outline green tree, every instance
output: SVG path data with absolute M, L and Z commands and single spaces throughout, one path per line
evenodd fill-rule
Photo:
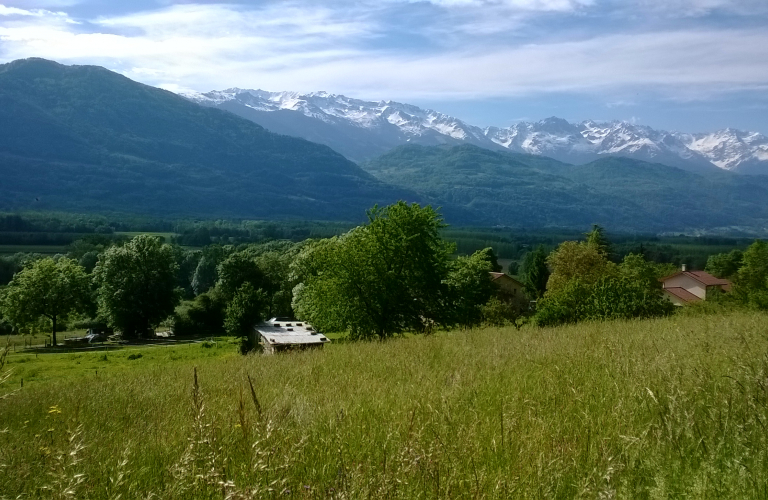
M 526 292 L 531 299 L 538 299 L 545 293 L 550 274 L 547 262 L 547 253 L 543 245 L 539 245 L 535 250 L 528 252 L 525 256 L 521 271 L 521 278 Z
M 290 265 L 296 254 L 292 247 L 284 251 L 268 251 L 256 257 L 256 263 L 264 274 L 265 280 L 262 290 L 267 294 L 267 316 L 293 316 L 291 305 L 293 287 L 290 281 Z
M 256 346 L 250 342 L 253 327 L 264 319 L 264 315 L 267 309 L 267 296 L 264 291 L 255 289 L 251 283 L 245 282 L 236 291 L 233 296 L 226 309 L 224 324 L 226 332 L 230 335 L 242 338 L 241 349 L 243 353 L 253 350 Z
M 504 268 L 498 262 L 498 257 L 492 247 L 488 247 L 479 251 L 483 254 L 483 258 L 485 258 L 491 265 L 490 271 L 495 272 L 501 272 Z
M 743 263 L 744 252 L 740 250 L 736 249 L 730 252 L 717 254 L 709 256 L 704 270 L 719 278 L 728 279 L 732 278 L 737 274 Z
M 593 283 L 606 275 L 616 275 L 616 265 L 607 259 L 607 254 L 600 250 L 598 245 L 585 242 L 566 241 L 559 246 L 547 259 L 551 272 L 547 285 L 547 291 L 554 291 L 564 286 L 572 280 L 578 279 L 585 283 Z
M 111 325 L 122 331 L 123 335 L 130 338 L 144 335 L 174 312 L 175 306 L 179 303 L 180 293 L 176 288 L 178 267 L 175 261 L 174 253 L 170 245 L 162 244 L 159 238 L 147 235 L 138 235 L 123 247 L 112 247 L 102 254 L 94 271 L 94 278 L 98 288 L 98 298 L 99 312 Z
M 430 325 L 445 322 L 446 286 L 443 282 L 447 275 L 452 247 L 441 239 L 440 230 L 444 225 L 438 213 L 433 208 L 400 202 L 383 208 L 375 207 L 368 212 L 369 224 L 354 229 L 342 236 L 311 245 L 303 250 L 295 266 L 295 274 L 302 275 L 303 281 L 294 290 L 294 309 L 298 316 L 323 329 L 350 332 L 353 338 L 385 338 L 406 330 L 422 331 Z
M 479 251 L 468 257 L 459 257 L 451 263 L 450 269 L 445 282 L 448 288 L 449 305 L 447 304 L 452 316 L 448 322 L 452 324 L 457 324 L 465 328 L 479 324 L 482 320 L 482 308 L 496 292 L 496 285 L 491 281 L 489 273 L 493 270 L 493 265 L 489 253 L 487 249 Z
M 245 250 L 233 253 L 223 260 L 218 268 L 218 274 L 219 278 L 216 286 L 228 302 L 232 299 L 243 284 L 250 283 L 254 289 L 264 289 L 269 287 L 267 276 L 259 266 L 255 256 L 248 250 Z
M 226 256 L 226 250 L 220 245 L 207 245 L 202 251 L 202 256 L 198 262 L 193 274 L 191 284 L 193 290 L 196 296 L 206 292 L 214 286 L 218 279 L 218 275 L 217 268 Z
M 660 289 L 648 287 L 645 283 L 627 276 L 616 276 L 606 275 L 592 282 L 586 282 L 576 278 L 568 282 L 563 286 L 552 291 L 548 291 L 538 305 L 536 315 L 536 322 L 541 326 L 551 326 L 589 320 L 601 320 L 657 317 L 670 314 L 674 308 L 671 302 L 664 298 Z
M 755 307 L 762 309 L 768 309 L 768 245 L 765 241 L 757 240 L 743 252 L 743 264 L 737 273 L 735 279 L 737 296 L 743 301 Z
M 591 232 L 585 233 L 586 239 L 586 244 L 590 247 L 596 250 L 607 257 L 610 252 L 610 243 L 605 234 L 605 230 L 599 225 L 593 223 Z
M 29 325 L 42 317 L 48 318 L 52 324 L 52 344 L 57 345 L 56 333 L 59 320 L 72 313 L 87 311 L 91 302 L 90 279 L 84 268 L 74 260 L 63 258 L 57 259 L 45 258 L 31 262 L 15 275 L 4 292 L 2 304 L 5 315 L 17 326 Z

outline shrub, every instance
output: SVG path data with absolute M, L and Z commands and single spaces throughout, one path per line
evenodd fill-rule
M 221 334 L 224 330 L 224 316 L 225 306 L 223 301 L 214 289 L 213 291 L 199 295 L 187 309 L 176 313 L 173 317 L 173 325 L 175 336 L 197 335 L 211 336 Z
M 539 325 L 548 326 L 587 320 L 597 320 L 643 318 L 657 317 L 672 314 L 674 307 L 671 302 L 664 298 L 660 290 L 646 287 L 644 283 L 627 277 L 614 277 L 608 276 L 600 279 L 594 283 L 586 283 L 578 279 L 572 280 L 554 292 L 548 292 L 538 304 L 536 320 Z
M 520 316 L 518 309 L 507 302 L 502 301 L 493 296 L 486 304 L 481 307 L 482 322 L 487 325 L 492 326 L 499 326 L 514 325 L 516 321 Z

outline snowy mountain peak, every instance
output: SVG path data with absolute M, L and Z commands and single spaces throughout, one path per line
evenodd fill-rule
M 238 106 L 258 112 L 291 111 L 322 122 L 340 135 L 317 136 L 317 130 L 297 129 L 289 121 L 261 120 L 277 131 L 328 144 L 354 160 L 369 158 L 399 144 L 409 143 L 436 144 L 467 142 L 491 149 L 504 149 L 524 153 L 549 156 L 570 163 L 585 163 L 607 155 L 625 156 L 694 170 L 711 169 L 715 166 L 727 170 L 768 174 L 768 138 L 761 134 L 728 128 L 708 134 L 672 133 L 625 121 L 599 121 L 591 120 L 575 123 L 554 116 L 535 122 L 520 122 L 508 127 L 489 127 L 482 129 L 440 112 L 390 100 L 367 101 L 321 91 L 308 93 L 284 92 L 231 88 L 227 90 L 181 94 L 186 98 L 204 105 L 238 110 Z

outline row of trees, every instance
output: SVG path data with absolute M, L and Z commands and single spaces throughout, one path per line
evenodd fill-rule
M 482 321 L 483 307 L 495 291 L 487 272 L 499 268 L 491 249 L 453 260 L 454 248 L 439 236 L 444 222 L 434 209 L 400 203 L 383 208 L 371 209 L 368 223 L 338 237 L 294 243 L 286 241 L 240 247 L 211 245 L 194 254 L 150 236 L 139 236 L 124 244 L 101 248 L 85 245 L 70 257 L 31 259 L 2 292 L 1 311 L 17 328 L 31 324 L 43 317 L 48 319 L 55 334 L 61 319 L 76 314 L 93 317 L 119 329 L 125 337 L 139 337 L 172 315 L 177 334 L 211 334 L 225 332 L 245 337 L 255 323 L 267 316 L 298 316 L 323 329 L 349 331 L 354 338 L 385 338 L 405 330 L 426 331 L 436 327 L 471 326 Z M 194 297 L 174 313 L 183 296 Z
M 601 320 L 621 318 L 645 318 L 667 315 L 673 311 L 673 306 L 662 294 L 659 278 L 675 271 L 675 265 L 649 262 L 640 254 L 628 254 L 619 264 L 609 260 L 610 244 L 600 226 L 594 226 L 583 241 L 567 241 L 561 244 L 549 255 L 540 247 L 527 254 L 522 266 L 521 277 L 529 297 L 536 301 L 535 316 L 536 323 L 543 326 L 590 320 Z
M 275 241 L 264 244 L 235 246 L 208 245 L 201 251 L 191 251 L 150 236 L 139 236 L 128 242 L 87 242 L 73 245 L 69 257 L 27 260 L 0 295 L 0 312 L 18 328 L 47 317 L 55 335 L 60 319 L 79 314 L 118 328 L 125 337 L 140 337 L 170 317 L 178 335 L 226 333 L 246 337 L 255 323 L 269 316 L 297 316 L 326 331 L 347 331 L 352 338 L 386 338 L 404 331 L 426 332 L 436 328 L 469 327 L 484 322 L 501 324 L 515 319 L 517 312 L 496 297 L 497 292 L 487 273 L 500 269 L 491 248 L 454 259 L 455 247 L 440 236 L 445 225 L 440 215 L 431 208 L 402 202 L 382 208 L 375 207 L 368 212 L 368 223 L 337 237 L 299 242 Z M 566 241 L 549 254 L 540 246 L 527 254 L 519 271 L 529 298 L 536 303 L 534 321 L 545 326 L 586 320 L 659 316 L 671 313 L 673 306 L 663 296 L 658 278 L 674 271 L 675 266 L 645 261 L 642 255 L 630 254 L 620 262 L 610 261 L 610 245 L 600 227 L 595 226 L 583 241 Z M 708 267 L 719 276 L 737 276 L 737 289 L 744 301 L 768 307 L 768 244 L 757 242 L 746 251 L 713 256 Z
M 51 322 L 53 345 L 57 343 L 56 335 L 59 321 L 73 314 L 97 317 L 121 330 L 126 337 L 138 337 L 149 331 L 172 313 L 180 298 L 180 292 L 176 288 L 176 276 L 177 266 L 170 246 L 161 244 L 158 238 L 147 236 L 138 236 L 123 246 L 112 246 L 101 254 L 91 275 L 76 260 L 64 257 L 56 259 L 50 257 L 32 260 L 16 274 L 0 296 L 0 309 L 5 317 L 19 329 L 37 322 L 42 316 Z

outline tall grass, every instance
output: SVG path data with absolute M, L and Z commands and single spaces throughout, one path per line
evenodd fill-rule
M 31 384 L 0 404 L 0 473 L 0 496 L 32 498 L 495 498 L 764 498 L 768 491 L 768 317 L 755 313 L 738 313 L 723 317 L 679 317 L 650 321 L 599 323 L 549 329 L 487 329 L 368 343 L 344 343 L 326 346 L 326 350 L 268 357 L 209 357 L 166 363 L 137 363 L 133 369 Z

